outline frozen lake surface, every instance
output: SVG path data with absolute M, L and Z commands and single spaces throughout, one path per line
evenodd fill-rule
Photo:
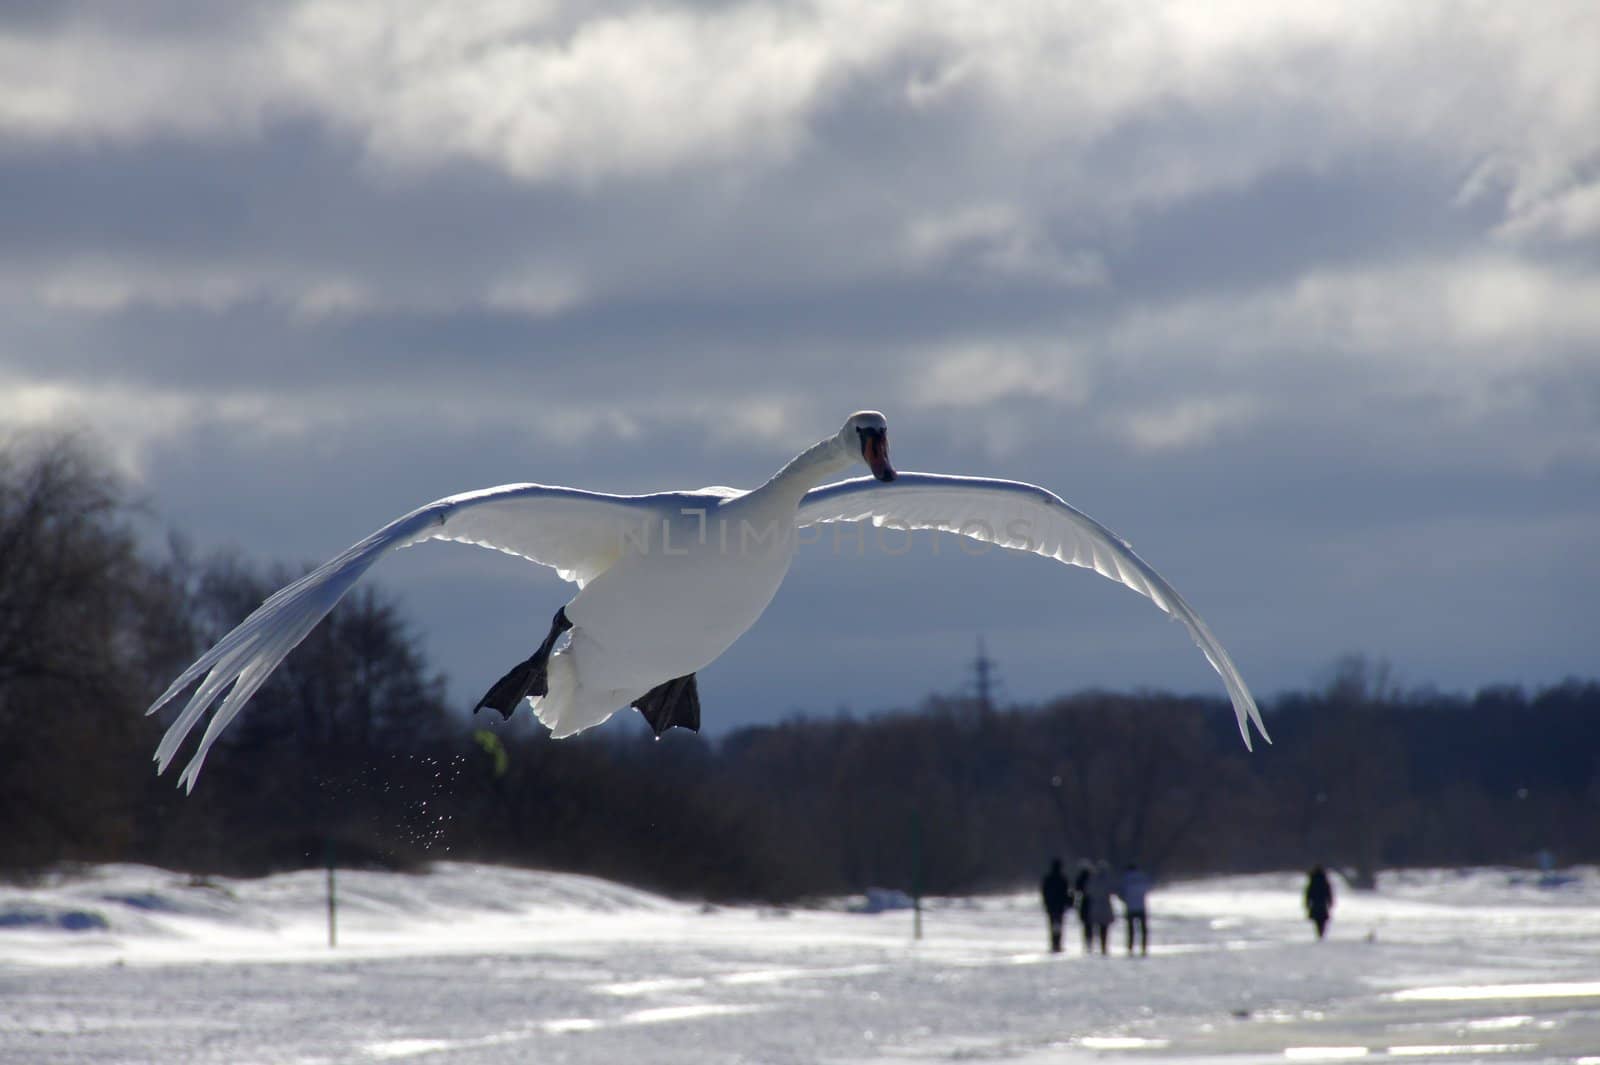
M 904 1063 L 1261 1062 L 1391 1059 L 1600 1063 L 1600 871 L 1577 869 L 1563 882 L 1541 887 L 1537 874 L 1489 869 L 1384 875 L 1377 893 L 1341 891 L 1329 940 L 1316 944 L 1299 908 L 1299 875 L 1249 876 L 1161 886 L 1151 897 L 1151 956 L 1085 957 L 1071 935 L 1065 955 L 1044 953 L 1044 922 L 1032 894 L 928 902 L 921 942 L 913 942 L 909 912 L 701 907 L 582 877 L 443 863 L 426 875 L 341 872 L 338 948 L 329 949 L 322 873 L 192 885 L 185 876 L 137 866 L 104 867 L 26 887 L 0 886 L 0 1063 L 499 1063 L 503 1062 Z

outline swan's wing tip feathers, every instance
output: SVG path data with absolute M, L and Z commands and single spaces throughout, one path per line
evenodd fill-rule
M 1252 724 L 1256 733 L 1269 745 L 1273 742 L 1266 728 L 1258 706 L 1245 689 L 1240 696 L 1234 698 L 1234 706 L 1238 727 L 1246 749 L 1253 753 Z
M 168 727 L 156 750 L 157 773 L 164 773 L 182 745 L 218 699 L 222 700 L 200 740 L 198 749 L 180 775 L 178 783 L 190 793 L 212 743 L 287 654 L 305 638 L 384 552 L 411 541 L 433 519 L 425 507 L 392 523 L 273 594 L 178 677 L 146 712 L 153 713 L 200 680 L 187 704 Z

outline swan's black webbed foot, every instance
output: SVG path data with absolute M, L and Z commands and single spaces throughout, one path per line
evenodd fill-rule
M 700 720 L 700 707 L 695 674 L 691 673 L 664 683 L 651 690 L 632 704 L 644 717 L 658 738 L 670 727 L 677 726 L 698 732 Z
M 548 659 L 557 640 L 562 633 L 572 628 L 572 623 L 566 617 L 564 607 L 555 614 L 550 632 L 531 657 L 514 667 L 491 687 L 474 709 L 474 713 L 486 707 L 497 710 L 508 720 L 518 705 L 528 696 L 542 696 L 548 693 L 547 674 Z

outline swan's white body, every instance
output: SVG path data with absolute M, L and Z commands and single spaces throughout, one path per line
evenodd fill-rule
M 1266 736 L 1256 705 L 1232 661 L 1204 623 L 1171 586 L 1109 530 L 1040 487 L 1018 482 L 926 474 L 896 474 L 889 469 L 881 414 L 855 414 L 840 433 L 809 448 L 760 488 L 746 492 L 725 488 L 623 497 L 535 484 L 508 485 L 444 498 L 401 517 L 274 595 L 184 672 L 149 709 L 153 713 L 199 679 L 199 686 L 165 734 L 155 755 L 162 772 L 208 708 L 226 691 L 179 783 L 191 789 L 211 745 L 272 671 L 381 556 L 433 538 L 491 547 L 549 566 L 582 589 L 563 609 L 572 625 L 569 642 L 548 659 L 548 693 L 529 699 L 541 721 L 559 738 L 598 724 L 667 680 L 695 673 L 719 657 L 764 611 L 789 570 L 800 527 L 819 523 L 864 521 L 904 529 L 938 529 L 1088 567 L 1141 593 L 1184 624 L 1225 683 L 1248 748 L 1250 720 Z M 852 431 L 878 433 L 873 476 L 818 486 L 864 456 L 865 436 L 857 444 Z
M 605 721 L 618 707 L 628 706 L 664 680 L 695 673 L 716 659 L 751 626 L 767 607 L 788 572 L 795 546 L 795 503 L 769 488 L 745 494 L 711 490 L 646 498 L 646 520 L 636 526 L 616 561 L 585 586 L 564 609 L 573 626 L 569 644 L 551 656 L 547 695 L 533 698 L 534 711 L 558 739 Z

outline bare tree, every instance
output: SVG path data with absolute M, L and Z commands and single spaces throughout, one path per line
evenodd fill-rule
M 141 622 L 156 588 L 136 556 L 134 538 L 123 522 L 119 485 L 84 442 L 69 436 L 16 438 L 0 446 L 0 862 L 27 865 L 101 852 L 130 835 L 135 781 L 121 756 L 138 727 L 136 705 L 147 656 Z

